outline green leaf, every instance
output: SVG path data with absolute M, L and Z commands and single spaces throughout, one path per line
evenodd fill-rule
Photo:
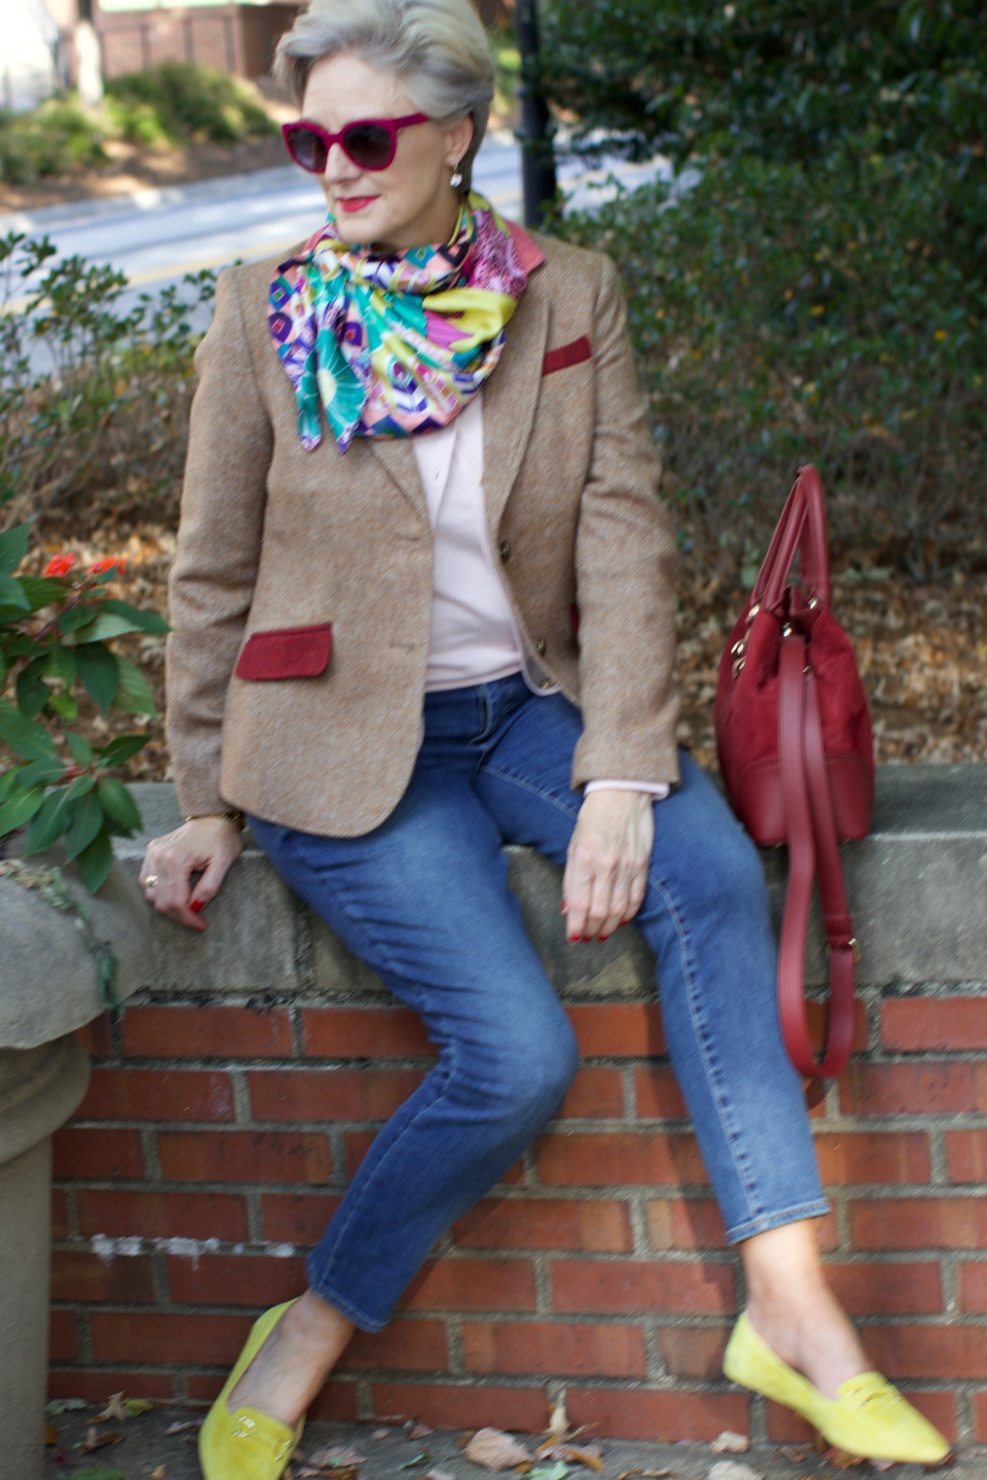
M 12 767 L 0 774 L 0 803 L 5 802 L 18 786 L 20 777 L 25 767 Z
M 72 695 L 65 693 L 54 694 L 49 698 L 47 707 L 48 711 L 60 720 L 66 723 L 72 723 L 78 716 L 78 704 Z
M 73 633 L 93 620 L 96 610 L 92 605 L 85 603 L 80 603 L 74 606 L 68 607 L 58 618 L 58 628 L 65 634 Z
M 105 881 L 113 862 L 112 846 L 107 832 L 102 829 L 78 857 L 77 865 L 82 882 L 89 892 L 95 894 Z M 73 1480 L 79 1480 L 78 1471 Z
M 57 579 L 31 576 L 20 576 L 19 580 L 23 591 L 30 603 L 31 609 L 36 611 L 63 598 L 65 594 L 65 589 L 62 581 Z
M 24 523 L 0 534 L 0 574 L 10 576 L 18 567 L 26 556 L 29 540 L 30 528 L 28 524 Z
M 48 785 L 56 783 L 62 778 L 65 768 L 60 758 L 33 761 L 20 769 L 18 777 L 19 784 L 27 786 Z
M 150 635 L 163 635 L 170 631 L 169 623 L 156 612 L 140 609 L 122 601 L 109 597 L 102 603 L 103 609 L 125 618 L 132 622 L 135 629 Z
M 0 602 L 0 626 L 9 626 L 24 619 L 27 614 L 25 608 L 19 605 L 15 606 L 5 602 Z
M 69 748 L 78 765 L 89 766 L 93 763 L 95 756 L 94 748 L 81 736 L 73 732 L 68 732 L 65 737 Z
M 55 757 L 56 751 L 52 740 L 41 726 L 25 717 L 6 699 L 0 699 L 0 738 L 17 754 L 28 760 L 45 759 Z
M 71 687 L 75 682 L 77 670 L 76 658 L 73 650 L 57 643 L 48 650 L 47 673 L 49 677 L 60 679 L 67 687 Z
M 23 589 L 20 579 L 4 574 L 0 574 L 0 603 L 20 610 L 21 614 L 32 611 L 31 604 Z
M 141 750 L 150 738 L 148 733 L 127 735 L 118 737 L 105 746 L 97 750 L 98 764 L 101 768 L 111 766 L 122 766 Z
M 74 800 L 85 795 L 95 787 L 96 779 L 94 775 L 88 774 L 74 778 L 69 784 L 66 790 L 67 799 Z
M 76 649 L 76 658 L 79 678 L 104 715 L 113 703 L 122 679 L 118 664 L 122 661 L 101 644 L 87 644 Z
M 138 630 L 135 623 L 124 617 L 112 612 L 100 611 L 94 621 L 76 631 L 76 643 L 80 645 L 103 641 Z
M 72 823 L 65 837 L 66 856 L 69 861 L 78 856 L 88 847 L 104 827 L 104 819 L 103 810 L 93 792 L 89 792 L 82 799 L 75 812 Z
M 97 784 L 97 795 L 105 813 L 117 827 L 129 834 L 140 829 L 142 822 L 139 810 L 129 790 L 119 781 L 110 777 L 102 777 Z
M 50 846 L 70 825 L 74 808 L 65 788 L 47 792 L 43 804 L 31 822 L 25 842 L 25 855 L 30 856 Z
M 51 692 L 42 676 L 46 666 L 46 659 L 35 659 L 24 668 L 18 676 L 16 686 L 17 703 L 21 712 L 29 718 L 33 718 L 42 710 L 49 699 Z
M 116 661 L 119 666 L 120 681 L 114 700 L 114 706 L 126 712 L 154 716 L 156 711 L 152 695 L 143 674 L 130 659 L 117 654 Z
M 5 836 L 28 822 L 41 807 L 45 799 L 45 791 L 43 787 L 37 787 L 17 792 L 0 807 L 0 837 Z

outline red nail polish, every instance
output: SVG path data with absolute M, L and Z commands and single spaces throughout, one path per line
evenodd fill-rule
M 579 936 L 569 934 L 568 939 L 569 943 L 578 943 L 580 939 Z
M 192 912 L 198 914 L 204 907 L 204 901 L 200 900 L 194 900 L 189 907 Z

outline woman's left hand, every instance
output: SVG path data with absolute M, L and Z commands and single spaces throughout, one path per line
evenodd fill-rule
M 570 941 L 605 939 L 619 926 L 633 918 L 641 906 L 647 887 L 647 873 L 654 837 L 654 797 L 647 793 L 618 789 L 598 789 L 584 798 L 569 846 L 563 884 L 563 907 Z

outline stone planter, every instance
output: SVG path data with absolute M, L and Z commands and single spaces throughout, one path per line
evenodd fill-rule
M 3 962 L 3 987 L 0 993 L 0 1411 L 4 1414 L 3 1471 L 24 1480 L 39 1480 L 43 1472 L 50 1258 L 51 1136 L 76 1110 L 90 1077 L 88 1058 L 74 1031 L 102 1012 L 95 961 L 86 948 L 73 915 L 60 913 L 36 893 L 9 877 L 0 877 L 0 958 Z M 117 958 L 117 988 L 122 998 L 135 991 L 146 955 L 146 907 L 135 881 L 117 864 L 97 897 L 90 898 L 68 868 L 65 881 L 89 911 L 95 936 L 111 946 Z

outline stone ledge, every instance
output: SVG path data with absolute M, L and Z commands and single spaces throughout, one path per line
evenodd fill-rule
M 987 971 L 987 765 L 884 767 L 879 771 L 874 826 L 869 838 L 844 849 L 845 870 L 861 952 L 858 983 L 877 988 L 903 981 L 953 983 L 982 979 Z M 291 895 L 250 840 L 234 877 L 210 909 L 210 929 L 200 938 L 154 916 L 143 987 L 211 996 L 304 992 L 329 999 L 379 993 L 381 984 Z M 560 869 L 525 849 L 511 848 L 510 877 L 530 934 L 557 989 L 568 998 L 625 998 L 647 995 L 651 989 L 650 953 L 634 931 L 623 932 L 606 945 L 568 946 L 558 908 Z M 123 843 L 118 854 L 135 876 L 147 839 L 178 826 L 180 819 L 171 785 L 143 784 L 132 788 L 145 818 L 146 835 Z M 784 853 L 767 851 L 766 868 L 777 912 L 783 897 Z M 809 954 L 808 980 L 823 980 L 823 952 L 816 946 Z

